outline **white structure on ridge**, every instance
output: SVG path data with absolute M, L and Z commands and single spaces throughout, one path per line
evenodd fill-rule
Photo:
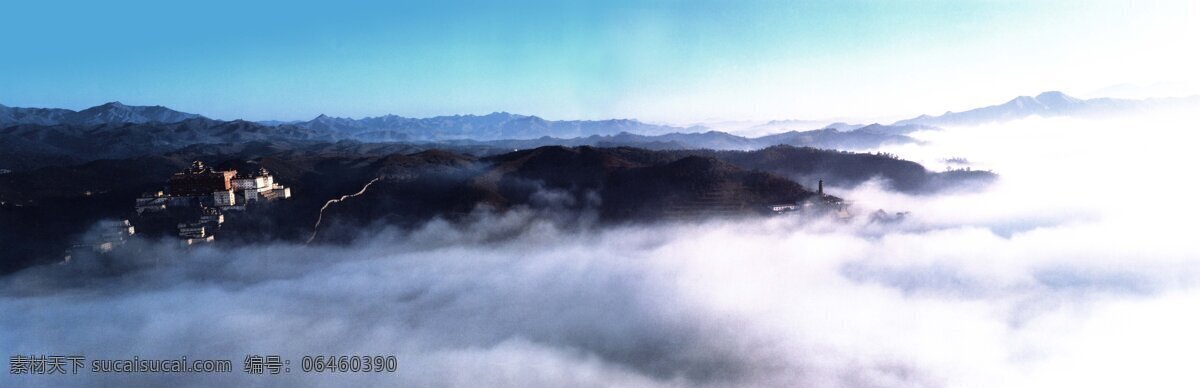
M 291 194 L 290 189 L 274 182 L 273 176 L 264 168 L 244 174 L 239 174 L 233 178 L 232 182 L 233 190 L 240 194 L 242 201 L 238 202 L 244 205 L 250 202 L 262 200 L 268 201 L 273 200 L 290 198 Z

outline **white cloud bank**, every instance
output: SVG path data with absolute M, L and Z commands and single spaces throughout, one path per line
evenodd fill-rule
M 0 376 L 0 384 L 47 386 L 117 384 L 234 385 L 576 386 L 698 386 L 931 387 L 1194 386 L 1192 351 L 1200 348 L 1199 250 L 1194 237 L 1196 183 L 1191 170 L 1196 125 L 1185 116 L 1164 115 L 1113 120 L 1031 119 L 1015 123 L 923 133 L 926 144 L 886 149 L 933 165 L 946 157 L 964 157 L 1003 176 L 990 191 L 918 197 L 893 194 L 868 184 L 843 194 L 865 209 L 909 210 L 913 215 L 896 224 L 842 223 L 789 218 L 566 231 L 517 213 L 483 219 L 465 228 L 435 222 L 416 232 L 373 231 L 352 247 L 306 247 L 286 244 L 237 248 L 202 248 L 183 253 L 170 246 L 149 244 L 127 263 L 131 270 L 106 274 L 85 264 L 37 269 L 0 279 L 0 348 L 11 354 L 82 354 L 92 358 L 162 357 L 231 358 L 237 371 L 229 375 L 160 375 Z M 378 374 L 302 374 L 297 363 L 306 354 L 397 354 L 398 372 Z M 288 376 L 246 376 L 239 371 L 245 354 L 279 354 L 293 360 Z

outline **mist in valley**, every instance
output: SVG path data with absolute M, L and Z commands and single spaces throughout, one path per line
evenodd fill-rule
M 881 181 L 825 190 L 854 202 L 857 217 L 849 221 L 794 216 L 606 226 L 556 216 L 552 208 L 475 213 L 465 224 L 435 220 L 410 231 L 376 224 L 362 227 L 351 245 L 286 243 L 182 249 L 173 241 L 146 241 L 105 261 L 36 267 L 0 278 L 0 347 L 14 354 L 81 354 L 91 358 L 232 358 L 237 370 L 246 354 L 277 354 L 293 360 L 293 373 L 280 376 L 149 374 L 144 375 L 2 376 L 0 381 L 31 386 L 278 384 L 395 384 L 417 386 L 792 386 L 931 387 L 1188 386 L 1193 349 L 1200 347 L 1200 312 L 1187 308 L 1200 302 L 1200 254 L 1191 224 L 1200 214 L 1192 159 L 1196 125 L 1188 111 L 1102 119 L 1034 117 L 1011 122 L 913 133 L 922 142 L 878 148 L 938 171 L 948 167 L 992 170 L 1001 177 L 989 186 L 927 195 L 894 193 Z M 297 373 L 300 356 L 323 354 L 396 354 L 400 363 L 397 372 L 335 375 Z M 871 222 L 875 209 L 908 214 L 895 222 Z

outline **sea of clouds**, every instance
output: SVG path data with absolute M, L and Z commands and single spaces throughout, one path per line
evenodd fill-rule
M 41 386 L 152 385 L 661 386 L 928 387 L 1195 386 L 1193 350 L 1200 349 L 1200 254 L 1193 224 L 1200 214 L 1194 159 L 1198 125 L 1184 112 L 1160 112 L 1116 119 L 1032 118 L 1009 123 L 917 133 L 923 143 L 882 149 L 940 170 L 951 156 L 969 159 L 972 168 L 994 170 L 1002 179 L 987 189 L 915 197 L 887 191 L 882 181 L 829 191 L 853 201 L 860 216 L 849 222 L 793 217 L 612 227 L 563 227 L 551 217 L 528 211 L 483 215 L 465 226 L 436 221 L 414 231 L 367 230 L 350 246 L 275 245 L 181 249 L 172 244 L 144 242 L 111 262 L 42 267 L 0 278 L 0 348 L 8 354 L 54 354 L 106 358 L 233 358 L 235 373 L 44 376 L 0 375 L 0 385 Z M 301 374 L 298 363 L 303 355 L 396 354 L 400 364 L 394 373 Z M 240 372 L 243 356 L 276 354 L 292 360 L 290 374 L 252 377 Z M 872 223 L 866 215 L 876 209 L 911 212 L 899 223 Z

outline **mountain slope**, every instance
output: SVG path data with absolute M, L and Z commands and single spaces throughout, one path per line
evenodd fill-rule
M 65 122 L 67 116 L 76 112 L 67 109 L 47 108 L 27 108 L 9 107 L 4 105 L 0 105 L 0 127 L 19 124 L 50 125 L 60 124 Z
M 658 151 L 635 148 L 545 147 L 480 157 L 445 150 L 401 151 L 393 146 L 319 142 L 283 144 L 264 142 L 191 146 L 173 153 L 0 174 L 0 245 L 7 250 L 0 262 L 0 274 L 43 260 L 61 259 L 62 250 L 98 219 L 133 218 L 140 234 L 157 235 L 131 213 L 138 194 L 162 189 L 168 177 L 198 159 L 217 167 L 254 170 L 262 166 L 273 172 L 277 181 L 292 188 L 293 198 L 253 211 L 253 217 L 230 216 L 218 239 L 233 243 L 281 240 L 304 241 L 311 234 L 315 218 L 327 200 L 361 190 L 365 182 L 380 178 L 364 195 L 327 210 L 318 239 L 322 241 L 350 241 L 367 225 L 415 226 L 436 218 L 452 221 L 471 218 L 477 209 L 529 209 L 557 220 L 597 220 L 601 222 L 635 222 L 687 217 L 750 214 L 762 211 L 767 204 L 796 202 L 813 198 L 816 180 L 825 180 L 827 192 L 879 178 L 897 190 L 919 193 L 989 181 L 995 176 L 987 172 L 932 173 L 916 163 L 882 155 L 779 146 L 757 151 L 672 150 Z
M 58 125 L 75 125 L 86 126 L 108 124 L 116 124 L 175 123 L 191 119 L 204 118 L 200 115 L 181 112 L 160 106 L 128 106 L 116 101 L 85 109 L 78 112 L 66 109 L 40 108 L 17 108 L 0 105 L 0 127 L 26 124 L 51 126 Z
M 191 145 L 263 141 L 280 142 L 310 140 L 333 140 L 329 137 L 309 130 L 292 127 L 268 127 L 244 121 L 219 121 L 202 118 L 196 118 L 174 123 L 115 123 L 90 126 L 74 125 L 19 125 L 0 128 L 0 168 L 15 170 L 35 168 L 50 165 L 67 165 L 102 159 L 121 159 L 144 155 L 158 154 Z

